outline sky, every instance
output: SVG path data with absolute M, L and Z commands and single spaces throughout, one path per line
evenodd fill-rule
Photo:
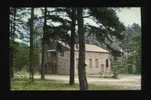
M 121 8 L 121 10 L 120 11 L 116 11 L 117 15 L 118 16 L 120 21 L 123 22 L 124 25 L 126 26 L 133 25 L 131 24 L 136 23 L 140 25 L 141 27 L 141 8 L 139 7 L 134 7 L 130 8 Z

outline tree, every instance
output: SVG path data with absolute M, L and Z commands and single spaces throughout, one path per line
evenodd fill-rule
M 77 14 L 78 28 L 79 43 L 79 59 L 78 63 L 79 61 L 78 66 L 78 72 L 79 80 L 80 90 L 88 90 L 88 85 L 86 77 L 86 73 L 85 68 L 86 67 L 85 64 L 85 42 L 84 38 L 85 40 L 84 35 L 83 20 L 82 16 L 83 10 L 82 8 L 77 8 Z
M 74 51 L 75 37 L 75 31 L 76 17 L 76 9 L 74 8 L 72 8 L 72 12 L 71 17 L 72 22 L 70 23 L 72 23 L 71 26 L 71 35 L 70 39 L 71 37 L 70 42 L 70 77 L 69 81 L 70 85 L 73 85 L 74 83 L 74 64 L 75 66 L 74 57 L 75 59 L 74 55 Z
M 29 58 L 30 62 L 29 69 L 29 73 L 30 73 L 29 77 L 33 82 L 34 77 L 34 73 L 33 62 L 33 52 L 34 54 L 33 49 L 34 51 L 33 46 L 33 33 L 34 35 L 33 30 L 33 23 L 34 13 L 34 9 L 32 6 L 31 10 L 31 14 L 30 25 L 30 55 L 29 53 L 30 57 L 30 60 Z
M 140 64 L 141 60 L 140 62 L 141 58 L 141 27 L 137 24 L 134 23 L 134 24 L 126 28 L 126 30 L 124 32 L 124 38 L 121 42 L 121 45 L 120 46 L 123 50 L 123 62 L 124 60 L 123 67 L 124 65 L 126 70 L 127 68 L 127 73 L 140 73 L 141 63 Z
M 29 47 L 21 43 L 15 42 L 14 41 L 14 46 L 13 46 L 15 49 L 13 53 L 15 56 L 12 58 L 14 58 L 13 63 L 14 68 L 14 72 L 18 72 L 19 71 L 24 70 L 24 68 L 28 68 L 26 67 L 30 65 L 28 64 L 29 60 Z
M 24 44 L 21 43 L 25 42 L 25 45 L 29 40 L 29 33 L 30 33 L 28 29 L 29 27 L 27 25 L 26 21 L 24 19 L 28 18 L 28 15 L 30 15 L 30 9 L 28 8 L 11 7 L 10 8 L 10 17 L 9 15 L 10 19 L 10 46 L 9 44 L 10 48 L 10 71 L 12 78 L 13 78 L 15 71 L 19 71 L 24 65 L 24 63 L 21 63 L 27 60 L 23 58 L 26 56 L 22 56 L 21 49 L 22 47 L 20 46 Z M 29 59 L 28 57 L 27 63 L 29 63 Z M 25 53 L 26 51 L 28 49 L 25 49 Z M 22 60 L 24 59 L 24 61 L 20 61 Z M 28 54 L 28 51 L 27 52 Z
M 9 56 L 10 60 L 10 66 L 9 64 L 10 68 L 10 77 L 13 78 L 14 77 L 13 66 L 13 59 L 14 55 L 13 57 L 14 50 L 14 46 L 13 48 L 14 42 L 15 33 L 16 27 L 15 29 L 16 23 L 15 24 L 16 16 L 16 8 L 10 8 L 10 13 L 12 14 L 13 18 L 12 20 L 10 17 L 10 38 L 11 36 L 10 45 L 10 58 Z M 11 15 L 10 16 L 11 18 Z
M 48 15 L 48 19 L 49 17 L 52 21 L 57 22 L 61 22 L 59 23 L 63 24 L 56 27 L 51 27 L 51 31 L 50 34 L 53 30 L 54 35 L 58 35 L 59 36 L 55 36 L 59 38 L 54 38 L 52 39 L 60 40 L 64 42 L 70 46 L 70 70 L 69 83 L 70 85 L 74 84 L 74 64 L 75 66 L 74 61 L 74 47 L 76 34 L 75 31 L 76 20 L 75 16 L 76 16 L 75 8 L 67 8 L 57 7 L 59 8 L 55 8 L 52 12 L 51 10 L 51 14 L 53 12 L 57 12 L 53 15 L 54 14 Z M 64 16 L 64 15 L 70 19 L 71 20 L 65 19 L 67 18 L 62 18 L 62 16 Z M 70 31 L 71 31 L 71 35 L 67 33 Z M 58 15 L 58 13 L 61 13 L 62 15 Z M 51 36 L 49 35 L 50 38 L 52 38 L 52 34 Z
M 91 36 L 95 36 L 95 39 L 100 43 L 97 45 L 105 48 L 109 50 L 115 59 L 118 57 L 120 57 L 122 53 L 120 50 L 121 48 L 119 46 L 119 42 L 124 39 L 124 35 L 123 31 L 125 30 L 125 26 L 119 21 L 119 19 L 116 14 L 115 10 L 112 8 L 104 7 L 98 8 L 100 7 L 95 8 L 96 7 L 92 8 L 88 8 L 89 10 L 88 9 L 88 14 L 92 16 L 92 18 L 97 24 L 97 26 L 92 25 L 90 24 L 86 25 L 87 30 L 88 34 L 93 35 Z
M 45 62 L 46 58 L 46 51 L 47 53 L 46 48 L 46 22 L 47 24 L 46 20 L 47 22 L 46 16 L 47 12 L 47 8 L 45 6 L 44 10 L 45 8 L 44 13 L 44 24 L 43 29 L 44 31 L 43 32 L 42 45 L 42 58 L 41 71 L 41 79 L 45 79 L 45 70 L 46 60 Z

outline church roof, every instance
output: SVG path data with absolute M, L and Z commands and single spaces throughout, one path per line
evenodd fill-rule
M 85 44 L 85 47 L 86 51 L 97 52 L 105 52 L 107 53 L 110 52 L 98 46 L 91 44 Z M 78 50 L 76 47 L 75 50 Z
M 110 52 L 98 46 L 91 44 L 85 44 L 85 47 L 86 51 L 95 52 L 103 52 L 108 53 Z M 69 45 L 65 44 L 64 42 L 58 41 L 58 43 L 59 43 L 63 46 L 69 49 L 70 49 Z M 75 47 L 75 51 L 78 51 L 78 45 L 76 43 Z

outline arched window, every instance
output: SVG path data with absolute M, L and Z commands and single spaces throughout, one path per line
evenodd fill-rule
M 106 59 L 106 66 L 108 69 L 109 64 L 108 59 Z

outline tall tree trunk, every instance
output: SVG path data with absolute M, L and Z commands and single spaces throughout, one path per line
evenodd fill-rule
M 75 83 L 74 80 L 74 71 L 75 73 L 74 67 L 75 63 L 74 58 L 75 58 L 74 54 L 74 50 L 75 38 L 74 40 L 75 36 L 75 24 L 76 18 L 75 17 L 76 15 L 75 8 L 72 8 L 72 13 L 71 17 L 72 21 L 71 28 L 71 34 L 70 47 L 70 77 L 69 81 L 70 85 L 73 85 Z
M 41 79 L 44 80 L 45 78 L 45 71 L 44 73 L 45 69 L 44 71 L 45 65 L 45 46 L 44 37 L 42 40 L 42 57 L 41 61 L 42 59 L 41 63 L 42 61 L 41 66 Z
M 13 20 L 11 21 L 10 22 L 11 27 L 10 32 L 11 40 L 12 44 L 14 44 L 15 34 L 15 29 L 16 31 L 15 25 L 16 27 L 15 23 L 16 19 L 16 8 L 12 8 L 13 10 L 12 9 L 13 13 L 12 11 L 13 16 Z M 13 62 L 14 56 L 13 55 L 14 51 L 14 47 L 12 46 L 11 45 L 10 52 L 10 77 L 13 78 L 14 77 L 13 66 Z
M 88 85 L 86 77 L 85 64 L 85 41 L 83 28 L 83 24 L 82 11 L 83 11 L 82 8 L 77 8 L 77 14 L 78 24 L 78 28 L 79 42 L 79 59 L 78 63 L 79 61 L 78 66 L 78 74 L 79 80 L 80 90 L 88 90 Z
M 32 6 L 31 10 L 31 14 L 30 27 L 30 59 L 29 72 L 29 77 L 33 82 L 33 77 L 34 79 L 33 74 L 34 76 L 33 67 L 33 25 L 34 13 L 34 9 Z
M 47 21 L 46 23 L 47 19 L 46 21 L 47 8 L 45 6 L 44 19 L 44 25 L 43 30 L 44 30 L 42 42 L 42 58 L 41 71 L 41 78 L 42 80 L 45 79 L 45 72 L 46 58 L 46 25 Z

